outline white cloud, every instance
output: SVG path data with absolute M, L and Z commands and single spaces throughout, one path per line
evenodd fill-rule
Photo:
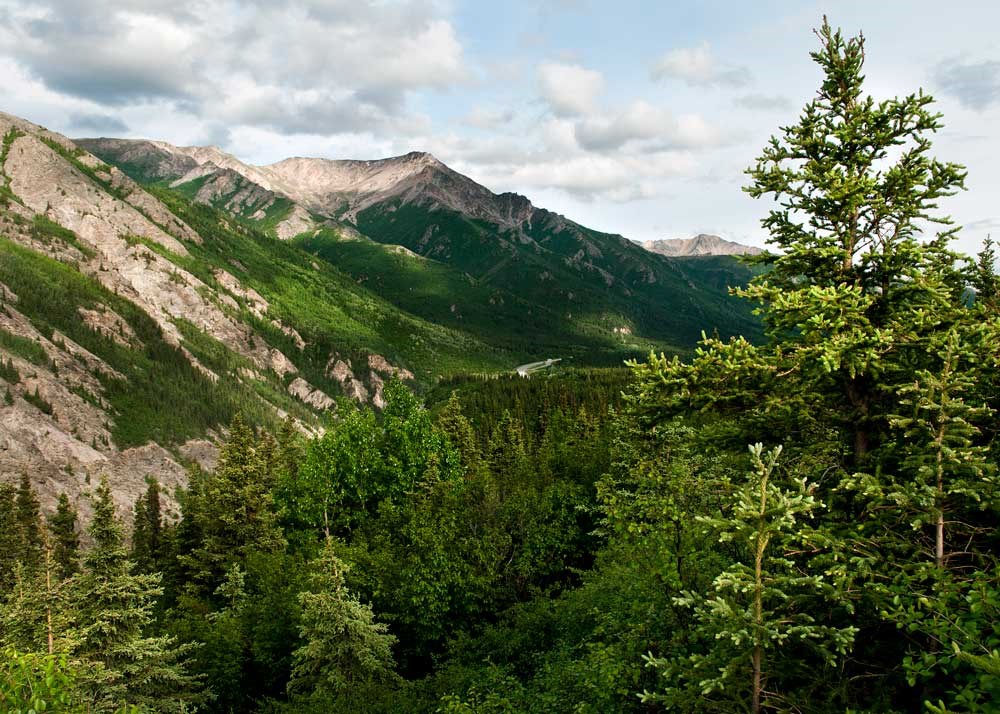
M 575 136 L 582 148 L 597 152 L 615 151 L 632 142 L 652 141 L 661 148 L 697 148 L 717 144 L 720 140 L 720 132 L 698 115 L 691 114 L 675 117 L 671 112 L 654 106 L 643 100 L 636 100 L 622 111 L 607 115 L 591 117 L 578 123 L 575 128 Z
M 540 93 L 555 114 L 559 116 L 572 116 L 590 113 L 597 108 L 597 100 L 604 88 L 604 78 L 601 73 L 584 68 L 578 65 L 549 62 L 538 66 L 538 78 Z
M 441 17 L 436 5 L 417 0 L 388 3 L 311 0 L 283 3 L 247 0 L 241 3 L 206 3 L 199 0 L 152 0 L 11 0 L 0 5 L 0 59 L 5 57 L 53 92 L 124 111 L 142 104 L 172 103 L 175 109 L 207 122 L 248 123 L 285 133 L 390 132 L 421 120 L 411 112 L 409 98 L 415 90 L 445 90 L 468 81 L 471 76 L 453 24 Z
M 673 49 L 664 54 L 651 68 L 652 79 L 659 80 L 671 78 L 682 80 L 692 86 L 718 86 L 739 87 L 751 84 L 752 78 L 749 69 L 743 66 L 721 66 L 714 60 L 709 43 L 705 42 L 698 47 Z

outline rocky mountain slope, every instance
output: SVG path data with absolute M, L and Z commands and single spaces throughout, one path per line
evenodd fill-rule
M 755 255 L 762 253 L 760 248 L 754 247 L 723 239 L 719 236 L 708 234 L 699 234 L 691 239 L 666 239 L 645 241 L 641 244 L 647 251 L 671 257 Z
M 757 325 L 743 306 L 734 304 L 714 280 L 706 286 L 696 267 L 654 256 L 623 236 L 595 232 L 559 215 L 534 206 L 518 194 L 496 194 L 444 165 L 430 154 L 416 152 L 393 158 L 369 161 L 292 158 L 265 166 L 252 166 L 213 147 L 171 147 L 160 142 L 82 139 L 79 144 L 143 183 L 155 183 L 167 178 L 173 189 L 246 218 L 255 216 L 233 204 L 236 193 L 206 195 L 204 182 L 229 170 L 290 202 L 282 210 L 260 220 L 266 230 L 283 239 L 296 231 L 295 242 L 391 299 L 399 307 L 433 321 L 462 329 L 477 325 L 494 334 L 505 331 L 508 344 L 516 349 L 543 334 L 557 346 L 565 344 L 560 326 L 572 322 L 606 353 L 642 344 L 629 336 L 638 335 L 679 345 L 692 344 L 707 324 L 726 334 L 756 334 Z M 431 259 L 436 264 L 420 263 L 378 249 L 373 243 L 404 247 L 412 254 Z M 449 291 L 442 296 L 439 283 L 474 283 L 477 289 Z M 727 266 L 733 284 L 746 279 L 746 271 Z M 198 170 L 189 169 L 188 160 L 200 161 Z M 536 329 L 524 331 L 525 320 Z
M 182 484 L 191 465 L 211 466 L 216 440 L 238 411 L 254 423 L 274 425 L 289 417 L 300 430 L 319 431 L 338 397 L 379 405 L 386 380 L 397 376 L 420 390 L 454 373 L 508 370 L 542 356 L 559 356 L 573 364 L 608 364 L 652 350 L 684 351 L 703 329 L 754 334 L 756 323 L 724 290 L 749 274 L 734 263 L 692 264 L 652 255 L 622 237 L 594 232 L 512 194 L 495 194 L 423 153 L 376 161 L 291 159 L 264 167 L 252 167 L 215 148 L 107 139 L 75 142 L 15 116 L 0 116 L 0 480 L 30 473 L 47 505 L 62 491 L 77 499 L 106 474 L 121 504 L 129 504 L 151 474 L 169 487 Z

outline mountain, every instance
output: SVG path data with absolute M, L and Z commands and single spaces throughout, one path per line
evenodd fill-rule
M 689 239 L 666 239 L 645 241 L 641 244 L 646 250 L 658 254 L 671 257 L 714 256 L 757 255 L 763 251 L 759 248 L 723 239 L 719 236 L 708 234 L 699 234 Z
M 160 142 L 81 138 L 79 145 L 146 185 L 158 185 L 166 179 L 172 190 L 252 220 L 257 203 L 244 209 L 237 199 L 247 189 L 207 193 L 227 172 L 233 171 L 260 188 L 288 200 L 257 221 L 274 236 L 288 239 L 368 285 L 401 308 L 432 321 L 462 329 L 481 328 L 525 349 L 538 339 L 562 351 L 579 340 L 562 337 L 567 322 L 601 344 L 605 355 L 642 344 L 627 336 L 640 335 L 678 347 L 693 344 L 707 324 L 725 334 L 757 334 L 758 326 L 744 306 L 735 303 L 714 283 L 706 287 L 693 267 L 654 256 L 624 237 L 591 230 L 559 215 L 534 206 L 526 197 L 511 193 L 496 194 L 425 153 L 414 152 L 398 157 L 370 161 L 293 158 L 264 166 L 252 166 L 214 147 L 174 147 Z M 734 264 L 726 267 L 732 284 L 747 280 L 749 272 Z M 403 247 L 410 253 L 387 252 L 377 244 Z M 416 255 L 434 262 L 414 261 Z
M 0 476 L 3 481 L 29 473 L 47 506 L 63 491 L 76 500 L 100 475 L 108 475 L 119 504 L 130 504 L 153 474 L 169 489 L 184 482 L 190 464 L 212 465 L 219 436 L 238 411 L 250 422 L 274 427 L 286 417 L 304 431 L 319 431 L 338 397 L 380 405 L 384 382 L 395 375 L 420 391 L 451 375 L 512 370 L 516 365 L 551 357 L 576 365 L 616 364 L 652 350 L 689 351 L 702 329 L 755 336 L 760 329 L 746 307 L 726 295 L 726 286 L 746 281 L 749 271 L 728 258 L 691 263 L 653 255 L 620 236 L 592 231 L 514 194 L 495 194 L 424 153 L 373 161 L 290 160 L 254 167 L 214 147 L 176 147 L 162 142 L 107 139 L 73 141 L 22 119 L 0 114 Z

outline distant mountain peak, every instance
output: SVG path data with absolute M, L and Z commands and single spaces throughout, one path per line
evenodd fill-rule
M 756 255 L 763 251 L 759 248 L 724 239 L 716 235 L 708 234 L 698 234 L 692 238 L 686 239 L 665 239 L 645 241 L 641 244 L 648 251 L 671 257 L 684 257 L 718 255 Z

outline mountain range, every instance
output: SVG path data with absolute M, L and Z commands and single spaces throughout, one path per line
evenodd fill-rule
M 702 330 L 758 336 L 759 326 L 747 307 L 727 295 L 727 286 L 745 283 L 751 271 L 725 256 L 673 259 L 654 254 L 622 236 L 593 231 L 513 193 L 496 194 L 423 152 L 367 162 L 293 158 L 266 166 L 252 166 L 214 147 L 178 147 L 159 141 L 69 138 L 0 112 L 0 409 L 0 480 L 29 472 L 47 503 L 62 491 L 77 497 L 98 474 L 107 474 L 123 505 L 145 488 L 140 475 L 153 474 L 168 488 L 184 481 L 190 463 L 212 466 L 218 435 L 238 411 L 253 422 L 271 425 L 289 417 L 301 430 L 320 430 L 337 397 L 381 405 L 383 383 L 395 375 L 419 391 L 452 374 L 512 371 L 517 364 L 558 357 L 567 365 L 613 365 L 655 349 L 679 354 L 691 349 Z

